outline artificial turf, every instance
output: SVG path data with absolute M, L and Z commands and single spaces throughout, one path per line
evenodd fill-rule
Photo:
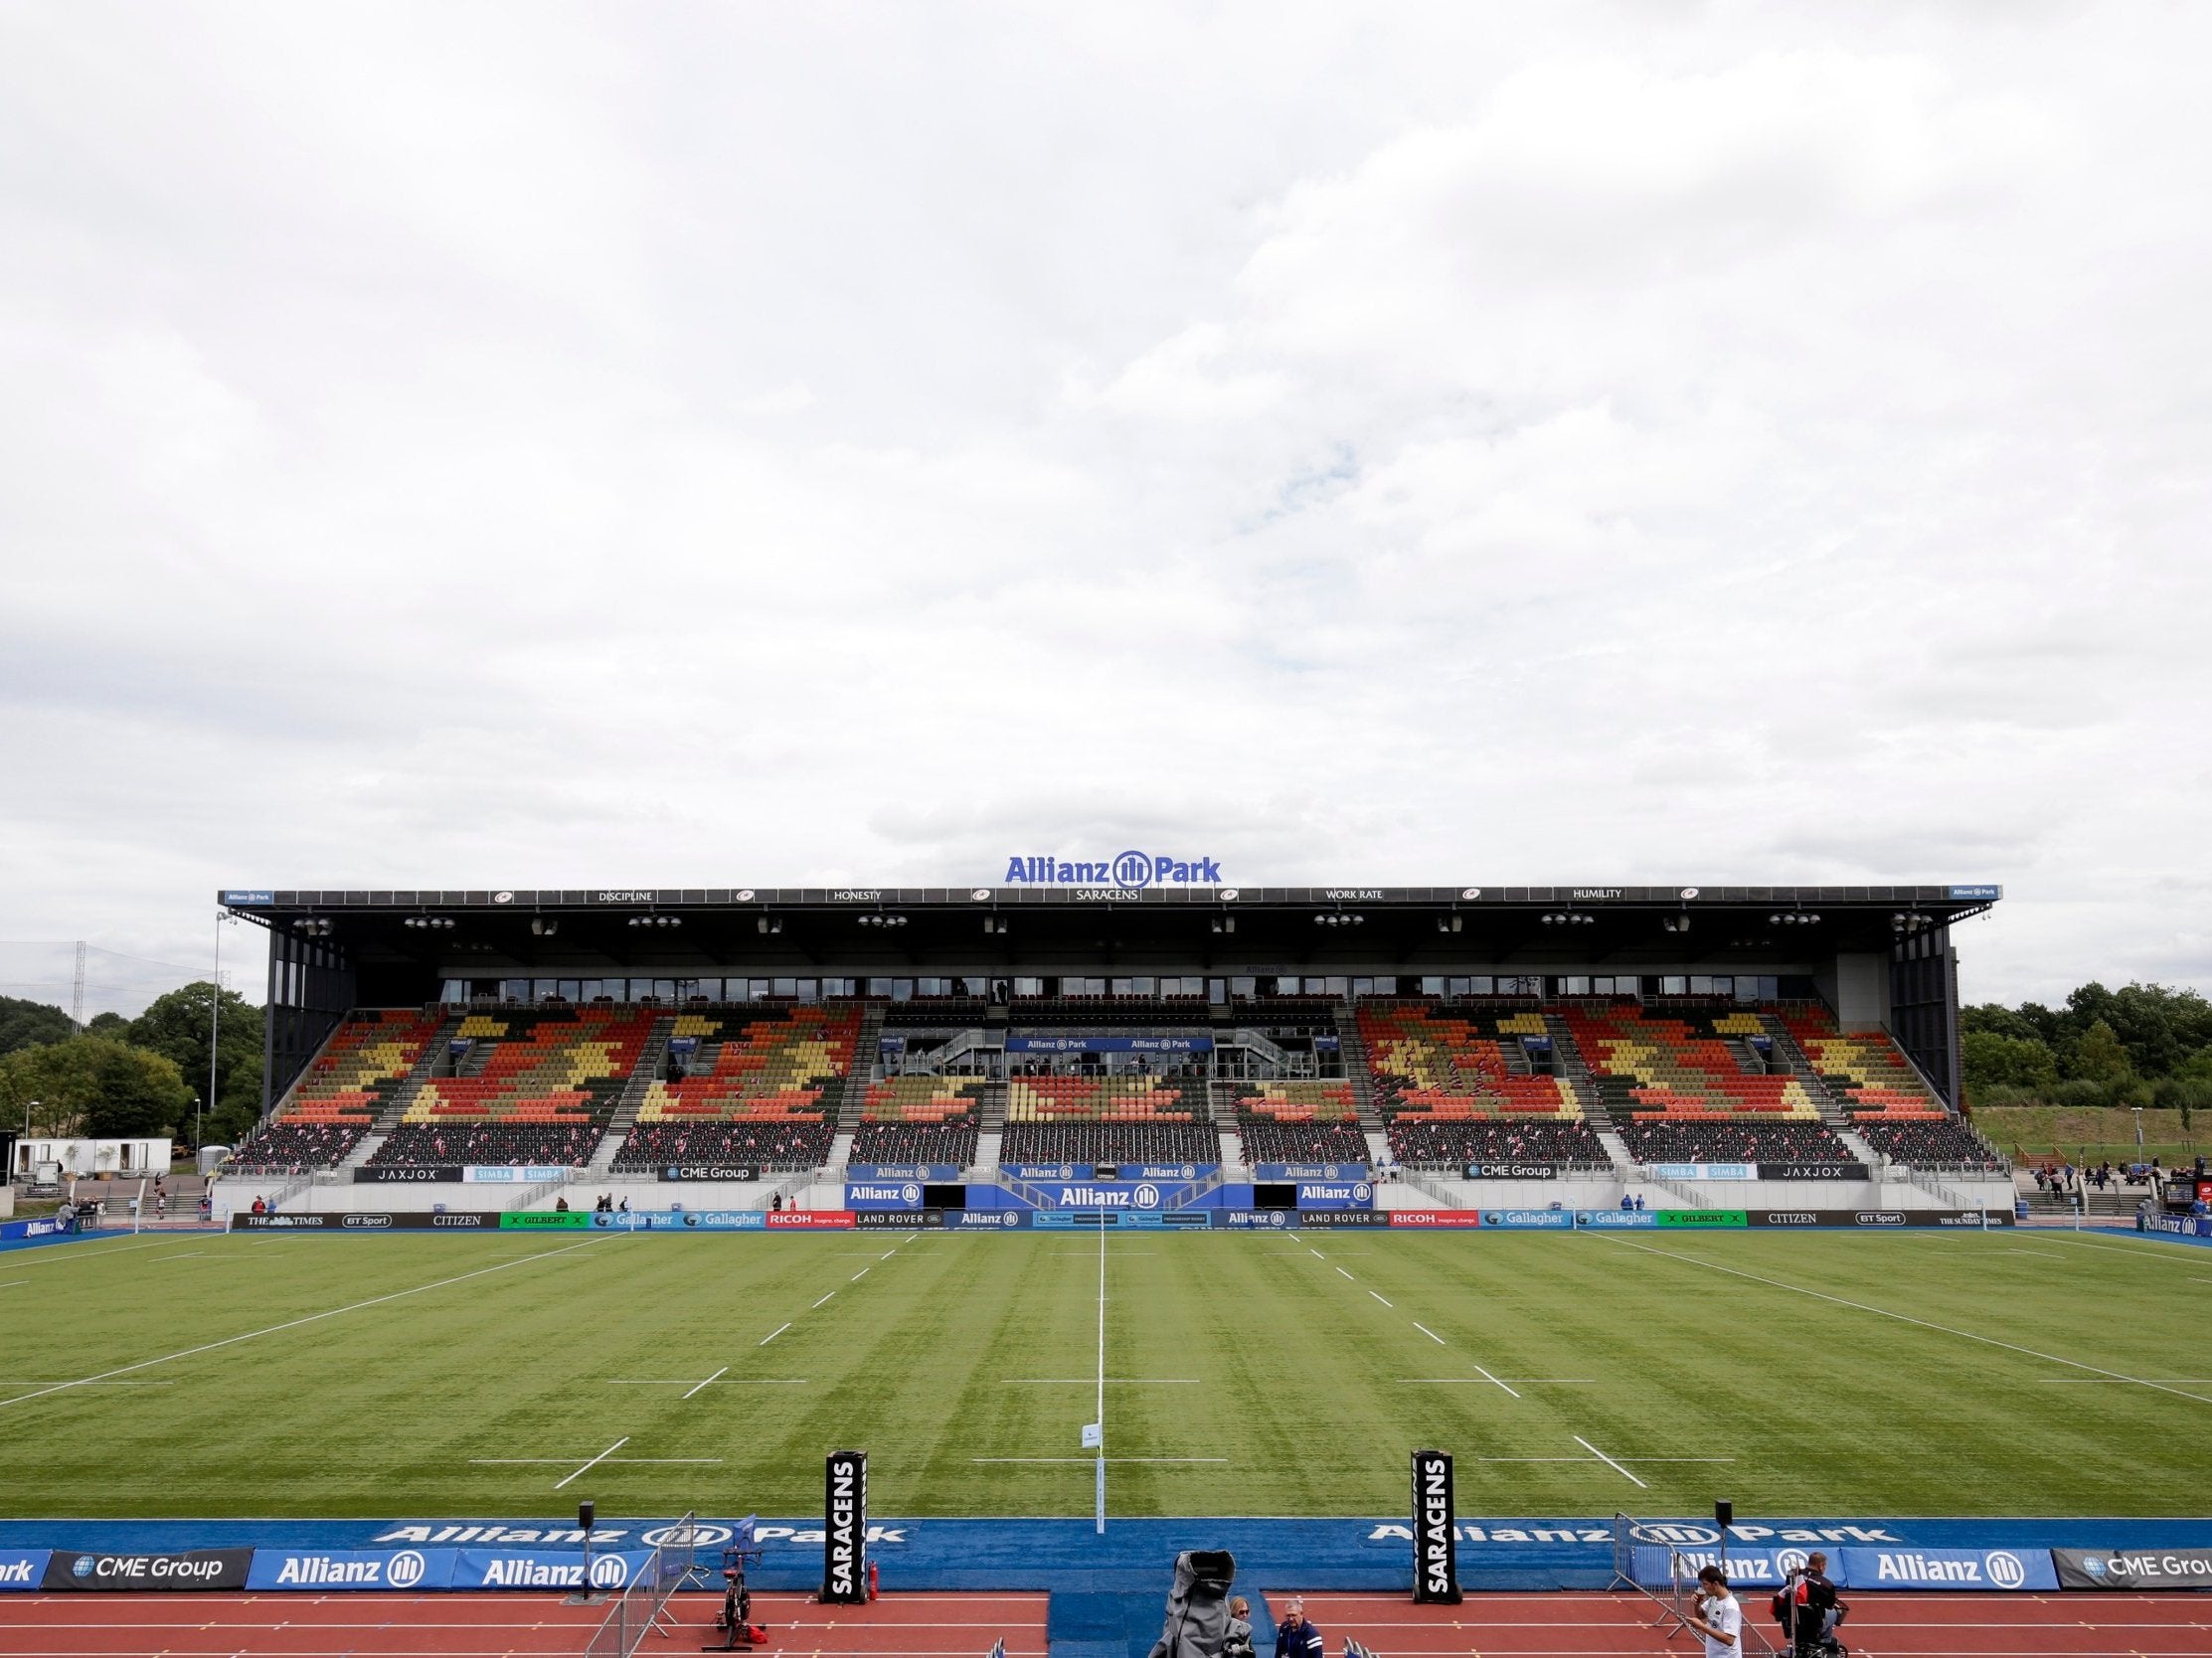
M 1723 1494 L 1745 1511 L 1779 1515 L 2201 1515 L 2212 1412 L 2212 1252 L 2061 1233 L 1669 1236 L 1356 1233 L 1106 1235 L 1104 1414 L 1112 1512 L 1123 1515 L 1374 1516 L 1403 1510 L 1411 1447 L 1456 1452 L 1459 1511 L 1469 1515 L 1698 1514 Z M 0 1488 L 11 1516 L 542 1516 L 589 1495 L 607 1513 L 817 1513 L 823 1452 L 852 1445 L 871 1452 L 871 1509 L 882 1515 L 1088 1515 L 1094 1478 L 1078 1429 L 1096 1415 L 1101 1245 L 1096 1234 L 714 1236 L 705 1237 L 195 1236 L 106 1240 L 0 1256 Z

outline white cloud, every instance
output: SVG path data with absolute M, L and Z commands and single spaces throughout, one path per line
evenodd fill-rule
M 2195 13 L 2128 5 L 1864 9 L 1134 6 L 1061 15 L 999 9 L 374 12 L 17 7 L 0 32 L 0 855 L 21 872 L 0 935 L 94 940 L 153 961 L 199 960 L 217 885 L 982 877 L 1013 847 L 1170 830 L 1233 855 L 1239 880 L 1997 878 L 2013 896 L 1968 937 L 1969 995 L 2049 994 L 2088 974 L 2212 979 L 2202 890 L 2182 888 L 2212 796 L 2199 734 L 2206 697 L 2208 136 L 2194 82 L 2208 27 Z

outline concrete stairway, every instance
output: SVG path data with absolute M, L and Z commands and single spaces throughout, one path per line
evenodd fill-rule
M 655 1019 L 611 1116 L 590 1163 L 590 1172 L 596 1175 L 606 1173 L 637 1119 L 638 1112 L 649 1095 L 652 1082 L 661 1078 L 665 1070 L 676 1014 L 660 1014 Z
M 364 1166 L 404 1118 L 406 1111 L 415 1103 L 424 1083 L 431 1077 L 449 1042 L 461 1023 L 462 1015 L 448 1014 L 441 1021 L 435 1033 L 398 1090 L 379 1113 L 370 1130 L 336 1167 L 343 1172 Z

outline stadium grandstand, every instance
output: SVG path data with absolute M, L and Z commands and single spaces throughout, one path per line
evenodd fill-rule
M 1449 1173 L 1520 1165 L 1571 1171 L 1709 1165 L 1871 1165 L 2001 1174 L 2006 1163 L 1958 1113 L 1957 968 L 1952 929 L 1997 901 L 1995 888 L 1092 889 L 1015 886 L 971 889 L 224 892 L 225 907 L 269 931 L 264 1124 L 237 1150 L 237 1171 L 425 1170 L 483 1164 L 637 1176 L 676 1163 L 797 1174 L 850 1164 L 989 1171 L 1001 1165 L 1356 1166 Z

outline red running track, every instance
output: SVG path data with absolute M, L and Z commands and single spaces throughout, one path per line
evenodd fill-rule
M 348 1592 L 323 1595 L 288 1593 L 249 1595 L 214 1593 L 8 1595 L 0 1598 L 0 1658 L 517 1658 L 582 1653 L 607 1608 L 566 1606 L 558 1596 L 515 1592 L 404 1594 Z M 753 1619 L 769 1627 L 769 1643 L 760 1651 L 780 1658 L 980 1658 L 1003 1637 L 1009 1658 L 1046 1658 L 1046 1594 L 902 1594 L 864 1606 L 818 1605 L 801 1595 L 762 1592 L 753 1597 Z M 670 1601 L 677 1627 L 670 1639 L 647 1638 L 646 1653 L 681 1655 L 722 1639 L 713 1627 L 721 1596 L 689 1592 Z
M 1855 1658 L 2201 1658 L 2212 1653 L 2212 1593 L 2166 1595 L 1845 1593 L 1852 1610 L 1842 1634 Z M 1304 1595 L 1308 1616 L 1332 1643 L 1354 1636 L 1383 1658 L 1646 1658 L 1654 1653 L 1696 1653 L 1701 1645 L 1678 1629 L 1670 1642 L 1652 1627 L 1661 1609 L 1642 1596 L 1582 1593 L 1480 1594 L 1457 1606 L 1416 1606 L 1403 1596 L 1312 1593 Z M 1753 1589 L 1741 1593 L 1747 1619 L 1776 1645 L 1781 1637 L 1768 1612 L 1768 1591 Z M 1270 1603 L 1278 1609 L 1287 1590 L 1270 1589 Z M 1749 1658 L 1763 1652 L 1757 1641 L 1746 1640 Z

